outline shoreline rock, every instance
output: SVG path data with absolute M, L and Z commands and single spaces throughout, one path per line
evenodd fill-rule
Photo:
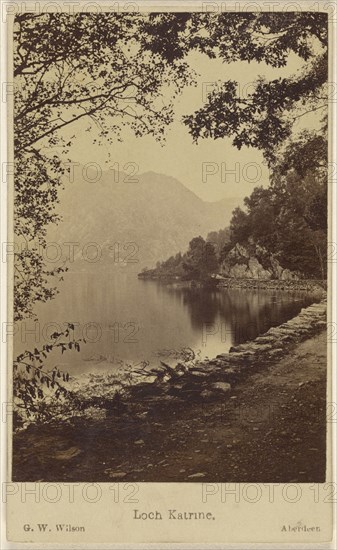
M 203 280 L 196 281 L 179 277 L 161 276 L 138 274 L 139 279 L 151 281 L 160 281 L 162 284 L 171 285 L 169 284 L 200 288 L 210 287 L 220 289 L 243 289 L 250 290 L 301 291 L 313 293 L 320 298 L 326 297 L 327 282 L 322 280 L 293 278 L 295 279 L 269 278 L 234 277 L 217 274 Z
M 226 398 L 231 392 L 232 386 L 254 369 L 254 372 L 274 362 L 285 354 L 285 347 L 298 343 L 322 331 L 326 326 L 327 303 L 325 298 L 319 302 L 302 309 L 298 315 L 279 326 L 270 328 L 266 333 L 259 335 L 256 339 L 231 347 L 228 353 L 220 354 L 212 359 L 200 360 L 179 377 L 179 386 L 175 383 L 176 377 L 168 378 L 164 383 L 156 384 L 151 384 L 151 401 L 163 402 L 163 396 L 172 396 L 178 400 L 208 401 L 213 399 Z M 149 389 L 149 383 L 141 386 L 134 386 L 128 390 L 133 399 L 142 401 L 144 386 Z
M 235 278 L 223 278 L 221 279 L 217 279 L 217 288 L 231 289 L 264 290 L 304 291 L 307 292 L 312 292 L 323 298 L 326 294 L 326 281 L 306 279 L 290 279 L 286 280 L 278 279 L 257 279 L 241 278 L 243 279 Z
M 171 366 L 161 361 L 161 367 L 157 369 L 144 369 L 142 378 L 134 384 L 124 386 L 121 391 L 114 391 L 115 384 L 104 380 L 104 375 L 93 391 L 92 383 L 87 386 L 90 391 L 86 391 L 86 386 L 80 387 L 79 394 L 75 393 L 74 398 L 80 400 L 80 407 L 76 413 L 72 405 L 61 413 L 68 422 L 77 417 L 94 418 L 96 410 L 102 418 L 113 415 L 131 417 L 135 414 L 156 414 L 156 410 L 179 403 L 198 403 L 229 400 L 236 384 L 243 381 L 246 377 L 274 364 L 288 352 L 289 348 L 323 331 L 326 327 L 327 302 L 326 298 L 320 301 L 302 309 L 299 314 L 281 325 L 273 327 L 253 340 L 231 347 L 229 352 L 220 354 L 211 359 L 193 360 L 185 363 L 177 362 L 175 366 Z

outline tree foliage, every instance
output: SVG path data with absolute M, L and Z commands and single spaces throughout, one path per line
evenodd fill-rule
M 219 258 L 216 252 L 215 244 L 209 240 L 206 241 L 200 236 L 194 238 L 190 241 L 188 250 L 183 254 L 180 252 L 173 256 L 162 262 L 157 262 L 155 269 L 144 269 L 138 276 L 145 278 L 163 278 L 165 279 L 180 278 L 184 280 L 206 280 L 209 276 L 217 271 L 219 263 Z M 219 235 L 215 232 L 208 234 L 214 238 Z M 225 229 L 224 233 L 228 233 Z
M 52 401 L 64 398 L 72 399 L 72 391 L 66 387 L 66 383 L 69 382 L 69 374 L 62 372 L 55 366 L 50 372 L 46 366 L 46 361 L 49 354 L 59 349 L 62 353 L 68 350 L 80 351 L 80 344 L 85 339 L 75 339 L 74 334 L 74 325 L 69 323 L 64 331 L 51 334 L 49 342 L 43 345 L 41 349 L 36 348 L 32 351 L 27 350 L 19 355 L 14 362 L 14 371 L 13 394 L 15 406 L 18 412 L 15 417 L 16 428 L 32 417 L 37 421 L 49 419 L 51 414 L 47 404 L 48 395 Z
M 149 134 L 162 141 L 165 127 L 173 120 L 173 100 L 185 85 L 193 83 L 193 74 L 188 65 L 187 55 L 194 50 L 213 58 L 220 57 L 225 64 L 237 61 L 263 62 L 273 67 L 285 67 L 290 55 L 295 54 L 308 63 L 302 74 L 269 82 L 259 78 L 244 98 L 240 95 L 237 82 L 229 81 L 222 83 L 210 94 L 205 105 L 195 113 L 183 118 L 193 138 L 208 137 L 218 138 L 231 137 L 236 147 L 249 146 L 262 150 L 269 163 L 274 162 L 277 148 L 290 136 L 293 123 L 308 110 L 324 112 L 326 107 L 327 53 L 327 14 L 305 12 L 301 13 L 157 13 L 151 14 L 79 13 L 72 15 L 61 13 L 23 13 L 16 16 L 14 30 L 15 121 L 15 229 L 19 245 L 15 258 L 15 319 L 33 315 L 33 303 L 53 297 L 57 291 L 57 282 L 66 268 L 62 265 L 50 269 L 44 259 L 46 228 L 59 220 L 57 212 L 58 192 L 65 172 L 62 160 L 69 150 L 76 134 L 75 121 L 86 120 L 88 132 L 94 127 L 98 130 L 92 140 L 101 143 L 122 139 L 125 126 L 138 136 Z M 69 127 L 74 129 L 67 140 L 63 133 Z
M 211 242 L 206 242 L 201 236 L 192 239 L 189 244 L 189 248 L 183 261 L 183 266 L 190 279 L 202 280 L 206 279 L 208 276 L 217 271 L 218 266 L 218 262 L 214 246 Z
M 231 236 L 230 231 L 228 227 L 224 229 L 220 229 L 219 231 L 211 231 L 207 236 L 206 241 L 209 242 L 213 245 L 218 258 L 218 260 L 223 249 L 230 241 Z
M 255 188 L 251 195 L 244 200 L 246 211 L 238 208 L 233 212 L 230 226 L 231 232 L 231 246 L 237 243 L 246 244 L 249 240 L 263 247 L 278 258 L 282 266 L 291 270 L 300 272 L 309 277 L 326 279 L 327 240 L 327 141 L 323 138 L 304 131 L 296 142 L 292 142 L 287 146 L 280 162 L 274 169 L 271 186 L 267 189 L 260 187 Z
M 204 137 L 218 139 L 230 137 L 234 146 L 240 149 L 244 146 L 253 147 L 262 151 L 270 166 L 275 161 L 277 148 L 292 135 L 293 126 L 298 119 L 308 112 L 319 111 L 326 116 L 328 95 L 327 80 L 328 74 L 327 51 L 328 37 L 327 14 L 309 13 L 294 13 L 274 14 L 267 13 L 231 14 L 224 13 L 204 19 L 207 35 L 205 50 L 212 57 L 218 54 L 225 64 L 235 61 L 262 62 L 273 67 L 284 67 L 290 55 L 294 53 L 306 62 L 305 69 L 300 73 L 287 78 L 280 77 L 270 81 L 260 77 L 243 93 L 236 81 L 229 80 L 218 84 L 209 95 L 205 104 L 196 113 L 183 117 L 194 140 Z
M 161 13 L 151 14 L 79 13 L 72 15 L 61 13 L 24 13 L 16 15 L 14 29 L 14 75 L 15 79 L 14 134 L 15 158 L 14 223 L 16 236 L 14 314 L 15 321 L 33 315 L 36 302 L 45 301 L 56 295 L 58 283 L 67 267 L 63 264 L 50 268 L 45 258 L 47 228 L 60 220 L 57 210 L 59 192 L 66 172 L 64 163 L 76 136 L 78 121 L 85 120 L 87 132 L 97 129 L 92 141 L 99 144 L 123 139 L 124 128 L 130 129 L 136 136 L 150 135 L 163 142 L 165 129 L 173 120 L 175 99 L 185 86 L 193 83 L 194 75 L 188 64 L 188 55 L 195 50 L 229 64 L 236 61 L 262 62 L 273 67 L 284 67 L 293 53 L 306 62 L 305 70 L 293 76 L 269 81 L 259 77 L 244 97 L 235 81 L 226 81 L 215 88 L 201 109 L 183 118 L 193 139 L 230 137 L 237 148 L 248 146 L 261 150 L 272 169 L 272 185 L 269 190 L 257 189 L 245 202 L 246 212 L 236 208 L 231 223 L 231 241 L 223 244 L 224 255 L 230 244 L 252 238 L 278 256 L 291 269 L 304 269 L 313 276 L 325 276 L 326 248 L 326 144 L 327 70 L 327 14 L 303 12 L 299 13 L 221 13 Z M 34 415 L 38 401 L 45 398 L 44 388 L 51 388 L 59 398 L 66 390 L 63 386 L 63 375 L 55 368 L 50 374 L 45 370 L 44 358 L 54 347 L 66 349 L 79 346 L 72 339 L 66 346 L 59 333 L 50 347 L 26 352 L 15 360 L 14 394 L 19 405 Z M 225 236 L 218 235 L 216 243 L 197 237 L 191 241 L 187 254 L 178 254 L 156 267 L 160 270 L 201 279 L 216 271 L 220 259 L 213 246 Z M 292 135 L 294 123 L 306 113 L 316 111 L 322 114 L 324 124 L 316 134 L 303 133 L 297 141 Z
M 173 120 L 173 99 L 184 86 L 192 82 L 192 73 L 180 58 L 168 61 L 146 45 L 146 24 L 149 16 L 136 14 L 79 13 L 72 16 L 64 13 L 44 13 L 37 15 L 26 13 L 15 17 L 14 35 L 15 114 L 14 118 L 15 170 L 15 230 L 19 245 L 15 258 L 15 320 L 32 315 L 35 301 L 44 301 L 54 296 L 57 289 L 49 283 L 52 276 L 59 276 L 65 270 L 63 265 L 49 270 L 43 252 L 46 246 L 46 231 L 49 225 L 60 221 L 57 213 L 58 193 L 65 172 L 64 163 L 76 133 L 75 123 L 83 118 L 89 132 L 94 125 L 97 131 L 93 141 L 99 143 L 105 140 L 110 143 L 122 138 L 123 127 L 127 127 L 137 136 L 148 134 L 159 140 L 163 139 L 165 127 Z M 63 131 L 70 126 L 74 127 L 72 137 L 65 139 Z M 165 99 L 162 91 L 166 87 Z

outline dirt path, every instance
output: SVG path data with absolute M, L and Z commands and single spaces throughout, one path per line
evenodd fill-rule
M 158 405 L 131 415 L 123 413 L 98 421 L 79 420 L 72 424 L 37 427 L 33 426 L 26 431 L 16 435 L 14 439 L 14 481 L 108 481 L 112 480 L 165 482 L 225 481 L 231 482 L 322 482 L 325 478 L 326 335 L 325 331 L 301 343 L 290 346 L 285 356 L 257 373 L 249 375 L 232 389 L 231 397 L 223 397 L 212 403 L 187 403 L 179 400 Z

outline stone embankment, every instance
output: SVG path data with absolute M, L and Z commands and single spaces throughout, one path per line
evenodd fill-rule
M 178 363 L 175 368 L 168 367 L 162 364 L 161 372 L 156 369 L 152 369 L 152 374 L 156 374 L 156 379 L 150 383 L 141 383 L 129 389 L 133 397 L 147 402 L 164 401 L 169 401 L 173 399 L 199 401 L 218 399 L 220 395 L 230 394 L 233 385 L 251 373 L 254 373 L 265 366 L 272 364 L 286 353 L 289 347 L 322 331 L 326 326 L 327 303 L 325 299 L 304 309 L 295 317 L 277 327 L 273 327 L 255 339 L 231 348 L 228 353 L 221 354 L 210 360 L 196 361 L 191 365 Z
M 255 279 L 241 278 L 243 279 L 235 278 L 219 278 L 217 281 L 217 288 L 236 288 L 245 289 L 274 290 L 303 291 L 316 293 L 321 296 L 324 296 L 326 291 L 326 282 L 319 280 L 302 280 L 295 279 L 291 280 L 271 279 Z

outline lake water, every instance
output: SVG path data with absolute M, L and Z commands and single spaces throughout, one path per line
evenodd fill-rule
M 187 346 L 200 351 L 200 357 L 212 357 L 229 350 L 230 346 L 249 340 L 296 315 L 302 308 L 312 303 L 313 297 L 304 292 L 270 291 L 249 291 L 238 289 L 222 290 L 194 289 L 182 284 L 165 284 L 153 281 L 138 280 L 135 274 L 118 274 L 108 272 L 101 273 L 67 273 L 60 289 L 60 294 L 51 302 L 39 305 L 37 311 L 39 321 L 28 320 L 21 324 L 15 340 L 15 355 L 26 349 L 42 346 L 48 340 L 51 333 L 64 327 L 66 321 L 74 323 L 76 338 L 86 338 L 87 343 L 81 346 L 81 352 L 70 351 L 64 354 L 53 354 L 49 359 L 48 366 L 58 365 L 72 374 L 110 370 L 123 362 L 136 362 L 147 360 L 154 364 L 159 364 L 158 352 L 169 360 L 171 350 L 177 350 Z

